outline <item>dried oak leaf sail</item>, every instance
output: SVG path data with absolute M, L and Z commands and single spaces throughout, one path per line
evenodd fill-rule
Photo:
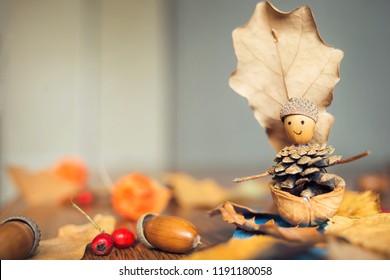
M 38 260 L 81 260 L 84 254 L 86 247 L 99 232 L 97 230 L 90 222 L 82 225 L 75 225 L 71 224 L 61 227 L 58 232 L 58 235 L 54 238 L 41 241 L 36 253 L 32 257 L 31 259 Z M 99 214 L 92 218 L 106 233 L 112 233 L 115 228 L 116 221 L 114 217 L 110 215 L 103 215 Z
M 326 112 L 326 108 L 331 104 L 333 97 L 333 90 L 339 79 L 339 68 L 343 56 L 343 52 L 328 45 L 321 38 L 318 31 L 310 8 L 304 5 L 288 13 L 280 12 L 268 2 L 261 2 L 257 4 L 253 15 L 247 24 L 237 28 L 233 32 L 233 42 L 237 60 L 236 70 L 232 74 L 229 81 L 231 88 L 247 99 L 250 107 L 254 112 L 255 118 L 265 128 L 270 142 L 275 149 L 279 150 L 286 146 L 290 145 L 279 116 L 280 109 L 289 99 L 295 97 L 308 99 L 318 106 L 319 113 L 319 119 L 316 126 L 316 130 L 312 143 L 326 143 L 334 119 L 332 115 Z

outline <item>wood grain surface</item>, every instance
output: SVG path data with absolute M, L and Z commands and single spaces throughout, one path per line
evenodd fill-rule
M 25 204 L 22 198 L 18 198 L 2 206 L 0 214 L 0 221 L 12 216 L 27 216 L 32 219 L 39 225 L 42 236 L 42 240 L 52 238 L 56 236 L 59 228 L 67 224 L 74 224 L 79 225 L 88 223 L 85 217 L 70 205 L 50 206 L 30 206 Z M 181 209 L 173 202 L 164 213 L 181 217 L 186 219 L 195 225 L 199 231 L 202 243 L 195 250 L 211 246 L 228 240 L 232 235 L 235 227 L 222 221 L 221 217 L 209 217 L 206 210 L 185 210 Z M 183 258 L 186 254 L 175 254 L 147 248 L 137 241 L 134 246 L 126 249 L 120 249 L 114 248 L 112 252 L 106 256 L 97 256 L 92 253 L 90 247 L 87 245 L 83 259 L 88 260 L 100 260 L 104 259 L 119 260 L 174 260 Z M 94 204 L 82 208 L 92 217 L 98 213 L 114 215 L 117 219 L 117 227 L 122 226 L 128 227 L 135 232 L 136 226 L 134 222 L 127 221 L 116 215 L 113 211 L 107 199 L 98 199 Z
M 80 225 L 88 223 L 86 218 L 69 204 L 56 206 L 52 205 L 31 206 L 26 204 L 22 198 L 18 197 L 2 206 L 0 213 L 0 221 L 13 216 L 26 216 L 32 219 L 39 225 L 42 237 L 41 240 L 57 237 L 58 229 L 67 224 L 71 224 Z M 219 215 L 211 217 L 207 216 L 208 209 L 185 209 L 178 207 L 173 200 L 169 206 L 163 214 L 173 215 L 187 219 L 196 226 L 201 236 L 201 245 L 197 247 L 194 251 L 213 246 L 220 243 L 228 241 L 234 233 L 235 227 L 223 221 Z M 167 253 L 159 250 L 147 248 L 137 241 L 134 245 L 127 249 L 120 249 L 114 248 L 112 252 L 106 256 L 95 256 L 88 245 L 82 259 L 87 260 L 100 260 L 104 259 L 119 260 L 178 260 L 193 252 L 179 254 Z M 110 200 L 103 196 L 97 196 L 93 204 L 87 206 L 83 206 L 83 209 L 91 218 L 97 214 L 109 214 L 114 216 L 117 222 L 116 227 L 127 227 L 136 233 L 136 227 L 135 223 L 121 218 L 113 211 L 110 204 Z M 385 212 L 390 210 L 390 189 L 387 189 L 381 196 L 381 206 Z M 273 202 L 268 200 L 256 205 L 266 205 Z M 243 205 L 252 206 L 244 203 Z

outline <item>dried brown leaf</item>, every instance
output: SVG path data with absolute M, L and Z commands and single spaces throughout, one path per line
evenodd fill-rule
M 263 199 L 264 197 L 269 195 L 268 186 L 268 180 L 260 180 L 243 182 L 232 187 L 228 187 L 221 185 L 215 180 L 210 178 L 206 178 L 198 180 L 189 174 L 182 172 L 165 174 L 163 180 L 165 184 L 172 188 L 174 197 L 181 208 L 188 209 L 200 208 L 207 209 L 212 209 L 227 200 L 241 201 L 245 201 L 245 202 Z
M 228 193 L 227 189 L 219 185 L 215 180 L 208 178 L 198 180 L 191 176 L 185 173 L 171 173 L 166 175 L 164 180 L 166 184 L 170 186 L 173 190 L 173 195 L 177 202 L 179 206 L 186 209 L 195 208 L 212 208 L 226 200 L 228 197 Z
M 230 224 L 232 224 L 238 227 L 242 227 L 244 225 L 245 221 L 244 213 L 250 213 L 255 214 L 250 208 L 242 206 L 239 205 L 228 201 L 226 201 L 221 205 L 214 209 L 209 212 L 209 215 L 212 216 L 220 213 L 222 215 L 222 219 Z M 242 213 L 238 214 L 236 208 L 241 212 Z
M 78 193 L 80 189 L 77 184 L 75 184 L 58 176 L 51 170 L 44 170 L 36 172 L 31 172 L 22 167 L 14 166 L 8 167 L 8 172 L 15 185 L 18 189 L 26 202 L 32 205 L 45 204 L 58 204 L 62 203 Z
M 351 243 L 384 255 L 386 258 L 390 258 L 390 213 L 382 213 L 355 219 L 339 216 L 334 216 L 328 223 L 325 229 L 326 233 L 333 236 L 341 237 L 347 240 Z
M 357 218 L 362 217 L 379 214 L 380 212 L 379 195 L 371 191 L 359 192 L 355 192 L 346 190 L 342 201 L 339 209 L 336 215 L 348 217 L 353 218 Z
M 305 244 L 289 242 L 275 238 L 271 236 L 261 235 L 257 235 L 244 239 L 233 238 L 225 243 L 218 244 L 218 245 L 194 252 L 194 253 L 183 259 L 190 260 L 238 260 L 261 259 L 284 259 L 297 255 L 295 254 L 303 253 L 309 246 Z
M 214 215 L 221 213 L 223 220 L 238 227 L 239 228 L 249 232 L 265 234 L 284 240 L 288 241 L 314 244 L 323 240 L 323 236 L 317 231 L 317 227 L 280 227 L 274 223 L 274 219 L 279 218 L 278 215 L 254 211 L 250 208 L 227 201 L 224 204 L 209 212 L 210 215 Z M 255 216 L 269 219 L 269 222 L 262 224 L 255 224 Z M 247 214 L 252 214 L 253 218 L 246 218 Z
M 81 260 L 84 254 L 86 247 L 93 239 L 99 233 L 90 222 L 82 225 L 75 225 L 71 224 L 63 226 L 59 230 L 58 235 L 54 238 L 41 241 L 36 253 L 32 257 L 31 259 L 38 260 Z M 110 215 L 103 215 L 99 214 L 92 219 L 107 233 L 111 233 L 115 228 L 116 221 L 114 217 Z
M 279 117 L 280 108 L 292 97 L 297 97 L 309 99 L 318 106 L 319 116 L 313 141 L 315 143 L 326 143 L 334 119 L 332 115 L 326 112 L 326 108 L 332 103 L 334 87 L 339 80 L 339 66 L 343 57 L 343 52 L 328 45 L 321 38 L 318 31 L 310 8 L 304 5 L 288 13 L 279 11 L 269 3 L 263 1 L 258 3 L 253 15 L 248 23 L 234 30 L 233 35 L 234 48 L 237 58 L 237 66 L 230 79 L 229 84 L 236 92 L 246 98 L 258 122 L 265 128 L 271 143 L 275 149 L 279 150 L 286 146 L 290 145 Z

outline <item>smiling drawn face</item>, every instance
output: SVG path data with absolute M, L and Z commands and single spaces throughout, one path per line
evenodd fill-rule
M 284 127 L 287 135 L 290 141 L 294 144 L 305 144 L 309 143 L 312 139 L 314 134 L 315 126 L 315 121 L 307 116 L 301 115 L 289 115 L 284 118 Z

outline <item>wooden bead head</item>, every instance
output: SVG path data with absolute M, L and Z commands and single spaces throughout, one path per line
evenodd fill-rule
M 309 143 L 312 139 L 314 134 L 315 129 L 315 125 L 318 119 L 318 111 L 317 107 L 314 103 L 309 100 L 300 98 L 292 98 L 285 104 L 284 104 L 280 112 L 280 117 L 284 124 L 285 131 L 289 140 L 294 144 L 305 144 Z
M 315 121 L 307 116 L 301 115 L 290 115 L 284 118 L 284 126 L 288 139 L 294 144 L 305 144 L 309 143 L 312 139 L 314 134 L 315 128 Z

